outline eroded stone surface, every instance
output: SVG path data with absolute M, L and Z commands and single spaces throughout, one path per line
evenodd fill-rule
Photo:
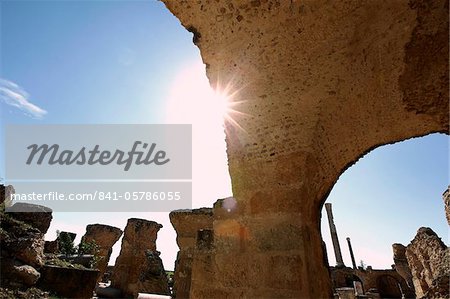
M 323 298 L 331 296 L 331 285 L 324 258 L 319 227 L 321 206 L 340 174 L 368 151 L 381 145 L 435 132 L 448 133 L 448 52 L 448 0 L 359 1 L 355 0 L 334 1 L 318 0 L 294 1 L 268 0 L 244 1 L 235 0 L 217 1 L 164 1 L 167 7 L 194 36 L 194 43 L 199 47 L 212 86 L 230 84 L 237 93 L 233 99 L 238 104 L 232 108 L 243 113 L 231 115 L 240 127 L 226 121 L 227 150 L 229 167 L 237 207 L 228 218 L 214 220 L 214 241 L 217 251 L 210 252 L 211 266 L 206 275 L 194 271 L 191 293 L 195 297 L 274 297 Z
M 40 230 L 43 234 L 47 233 L 49 227 L 52 219 L 52 210 L 47 207 L 39 205 L 24 203 L 16 203 L 8 209 L 8 214 L 20 221 L 22 221 Z
M 25 264 L 38 268 L 44 264 L 44 234 L 37 229 L 29 225 L 15 219 L 3 213 L 0 220 L 1 228 L 0 232 L 1 252 L 1 258 L 13 258 L 18 260 Z
M 158 271 L 150 267 L 155 267 L 155 259 L 149 259 L 148 254 L 156 255 L 156 245 L 157 233 L 162 225 L 155 222 L 142 219 L 132 218 L 128 220 L 124 233 L 120 254 L 116 260 L 112 277 L 112 287 L 122 290 L 123 297 L 130 296 L 136 297 L 139 292 L 167 295 L 168 293 L 167 277 L 164 274 L 165 282 L 160 274 L 165 272 L 163 268 Z M 164 288 L 160 286 L 165 284 Z
M 417 298 L 446 298 L 450 295 L 449 290 L 448 279 L 450 275 L 450 253 L 449 249 L 436 234 L 432 229 L 423 227 L 418 230 L 415 237 L 407 247 L 406 252 L 407 261 L 411 270 L 412 276 Z
M 173 292 L 176 298 L 189 298 L 192 275 L 192 260 L 194 256 L 198 232 L 201 230 L 213 228 L 213 213 L 211 208 L 203 208 L 201 209 L 172 211 L 169 216 L 171 222 L 177 233 L 177 243 L 180 249 L 178 253 L 175 265 L 174 281 Z
M 401 275 L 406 282 L 409 288 L 414 288 L 411 271 L 409 267 L 407 259 L 405 253 L 406 255 L 406 248 L 403 244 L 396 243 L 392 245 L 393 251 L 393 258 L 395 266 L 395 270 Z
M 87 225 L 85 234 L 82 238 L 82 242 L 90 242 L 95 241 L 95 243 L 98 247 L 98 255 L 99 259 L 95 267 L 99 270 L 99 276 L 98 280 L 100 280 L 106 269 L 111 255 L 113 246 L 119 239 L 123 233 L 121 229 L 112 226 L 100 224 L 91 224 Z

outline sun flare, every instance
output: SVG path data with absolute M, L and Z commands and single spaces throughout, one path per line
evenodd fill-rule
M 192 176 L 193 185 L 192 189 L 193 207 L 211 206 L 217 198 L 223 198 L 231 195 L 231 186 L 226 151 L 224 121 L 232 115 L 233 97 L 224 89 L 211 87 L 205 73 L 205 66 L 200 62 L 182 70 L 172 83 L 165 109 L 165 122 L 175 124 L 192 124 L 192 147 L 193 151 L 192 158 L 193 171 Z
M 187 123 L 203 125 L 210 127 L 219 123 L 223 128 L 223 122 L 226 121 L 238 127 L 239 126 L 233 116 L 242 114 L 236 110 L 238 103 L 235 98 L 237 92 L 232 90 L 231 84 L 228 84 L 224 87 L 218 85 L 214 88 L 211 87 L 205 73 L 205 69 L 203 64 L 196 64 L 185 69 L 178 75 L 171 90 L 169 102 L 167 108 L 167 121 L 171 123 Z

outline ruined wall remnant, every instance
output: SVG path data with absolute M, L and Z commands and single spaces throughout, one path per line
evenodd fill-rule
M 37 217 L 33 217 L 32 212 L 18 213 L 7 213 L 0 207 L 0 285 L 3 287 L 10 287 L 14 288 L 27 287 L 35 285 L 41 276 L 41 268 L 45 262 L 44 249 L 44 234 L 42 231 L 47 229 L 46 219 L 52 219 L 52 211 L 49 209 L 42 213 L 36 213 Z M 0 184 L 0 192 L 15 192 L 11 185 L 6 187 Z M 28 210 L 42 211 L 42 206 L 27 204 Z M 39 223 L 38 219 L 38 215 L 43 216 L 43 223 Z
M 99 275 L 98 280 L 101 280 L 102 276 L 107 268 L 108 264 L 112 251 L 113 246 L 119 239 L 123 233 L 121 229 L 112 226 L 100 224 L 91 224 L 86 226 L 86 232 L 81 241 L 84 242 L 90 242 L 95 241 L 95 243 L 98 247 L 98 255 L 99 259 L 95 267 L 99 270 Z
M 411 270 L 412 276 L 417 298 L 447 298 L 450 294 L 449 287 L 450 265 L 450 253 L 449 249 L 441 240 L 432 229 L 423 227 L 418 230 L 415 237 L 407 247 L 406 252 L 407 261 Z
M 450 185 L 449 188 L 444 192 L 443 197 L 445 208 L 445 212 L 448 224 L 450 225 Z
M 172 224 L 177 233 L 177 243 L 180 249 L 177 255 L 175 267 L 173 293 L 176 298 L 189 298 L 189 294 L 191 285 L 192 261 L 194 256 L 198 232 L 201 230 L 213 228 L 213 213 L 211 208 L 200 208 L 202 209 L 172 211 L 169 216 Z
M 128 220 L 124 233 L 120 254 L 117 258 L 112 276 L 112 286 L 121 290 L 124 297 L 131 296 L 136 297 L 139 292 L 165 295 L 169 295 L 168 281 L 161 261 L 159 257 L 159 252 L 156 251 L 156 245 L 157 233 L 163 226 L 155 222 L 142 219 L 132 218 Z
M 436 132 L 448 133 L 449 113 L 448 59 L 449 55 L 448 0 L 359 1 L 355 0 L 330 1 L 324 0 L 289 1 L 274 0 L 180 1 L 163 0 L 168 8 L 194 36 L 194 43 L 199 47 L 211 86 L 231 84 L 235 111 L 242 112 L 230 114 L 234 120 L 225 122 L 228 162 L 237 208 L 229 217 L 213 220 L 214 248 L 208 254 L 212 263 L 206 274 L 193 271 L 191 293 L 195 297 L 263 297 L 324 298 L 332 296 L 330 280 L 325 262 L 319 225 L 321 207 L 340 174 L 364 154 L 378 146 Z
M 414 288 L 409 288 L 406 281 L 399 273 L 392 269 L 373 269 L 369 266 L 366 270 L 362 269 L 354 269 L 347 267 L 331 267 L 330 270 L 333 289 L 339 294 L 338 289 L 345 290 L 345 288 L 353 288 L 353 282 L 357 281 L 361 283 L 365 295 L 369 295 L 368 293 L 376 293 L 383 298 L 401 298 L 403 293 L 406 298 L 415 298 L 414 293 Z M 373 297 L 375 295 L 370 295 L 369 298 Z M 355 291 L 353 289 L 353 299 L 354 295 Z
M 393 258 L 395 266 L 395 270 L 404 278 L 409 288 L 414 288 L 413 282 L 412 281 L 412 277 L 411 270 L 409 267 L 408 262 L 406 256 L 406 248 L 403 244 L 396 243 L 392 245 L 393 251 Z

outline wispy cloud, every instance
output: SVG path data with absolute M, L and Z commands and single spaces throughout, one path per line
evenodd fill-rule
M 6 104 L 17 108 L 21 110 L 26 114 L 34 118 L 40 119 L 47 114 L 47 111 L 35 105 L 29 101 L 29 94 L 18 85 L 8 80 L 0 78 L 0 101 Z

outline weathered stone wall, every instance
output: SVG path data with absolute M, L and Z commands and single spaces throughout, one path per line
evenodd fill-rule
M 450 251 L 447 247 L 432 229 L 423 227 L 418 230 L 415 237 L 407 247 L 406 251 L 406 255 L 412 275 L 417 298 L 448 298 L 450 295 L 449 285 L 450 269 Z
M 448 72 L 448 0 L 359 1 L 355 0 L 332 1 L 322 0 L 291 1 L 271 0 L 178 1 L 164 0 L 168 8 L 194 36 L 194 43 L 199 47 L 212 86 L 231 84 L 233 91 L 238 91 L 232 100 L 239 104 L 232 107 L 242 113 L 229 113 L 240 127 L 226 120 L 227 151 L 229 167 L 237 208 L 222 217 L 214 220 L 214 250 L 197 262 L 211 262 L 207 272 L 193 271 L 191 294 L 193 298 L 234 297 L 271 297 L 320 298 L 331 297 L 331 285 L 322 247 L 319 222 L 322 204 L 341 173 L 368 151 L 381 145 L 436 132 L 448 133 Z
M 155 222 L 142 219 L 130 218 L 125 229 L 120 253 L 116 260 L 111 280 L 112 287 L 120 289 L 125 297 L 129 296 L 136 297 L 139 292 L 165 295 L 169 294 L 168 281 L 161 261 L 159 257 L 159 252 L 156 251 L 156 245 L 157 233 L 163 226 Z
M 177 233 L 177 243 L 180 249 L 177 255 L 177 259 L 175 263 L 175 267 L 173 293 L 175 298 L 189 298 L 191 284 L 192 262 L 194 255 L 197 239 L 197 235 L 199 230 L 207 229 L 211 230 L 213 227 L 213 214 L 211 208 L 203 208 L 201 209 L 172 211 L 169 216 L 172 224 Z
M 84 242 L 90 242 L 95 241 L 95 243 L 98 247 L 98 261 L 96 267 L 99 271 L 99 275 L 98 280 L 102 280 L 101 279 L 108 265 L 109 260 L 111 255 L 113 246 L 119 239 L 123 233 L 121 229 L 112 226 L 100 224 L 91 224 L 86 226 L 86 232 L 81 241 Z

